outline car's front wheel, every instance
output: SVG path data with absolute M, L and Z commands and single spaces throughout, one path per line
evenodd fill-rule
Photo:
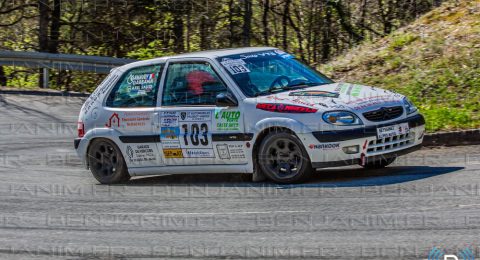
M 110 184 L 121 183 L 129 180 L 130 176 L 128 173 L 127 167 L 120 150 L 113 142 L 107 139 L 95 139 L 89 147 L 87 156 L 90 169 L 93 175 L 100 183 L 105 184 Z
M 290 133 L 281 131 L 283 132 L 271 132 L 265 137 L 260 145 L 258 153 L 258 158 L 259 166 L 263 173 L 270 179 L 279 183 L 297 183 L 305 180 L 310 177 L 313 171 L 307 152 L 298 137 Z

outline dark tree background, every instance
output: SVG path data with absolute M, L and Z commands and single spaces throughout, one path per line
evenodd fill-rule
M 326 61 L 363 41 L 385 36 L 423 13 L 440 4 L 441 0 L 150 0 L 102 0 L 98 1 L 82 0 L 0 0 L 0 49 L 8 50 L 31 51 L 124 57 L 143 59 L 173 54 L 208 49 L 248 46 L 274 46 L 293 53 L 299 58 L 315 66 Z M 80 90 L 91 90 L 100 77 L 96 75 L 80 76 L 79 72 L 57 71 L 51 78 L 52 85 L 57 88 Z M 0 67 L 0 84 L 15 87 L 35 87 L 39 79 L 39 74 L 25 68 Z

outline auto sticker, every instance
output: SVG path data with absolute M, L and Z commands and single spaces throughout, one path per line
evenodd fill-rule
M 215 113 L 216 129 L 219 131 L 230 131 L 239 130 L 240 128 L 239 120 L 241 115 L 241 111 L 219 111 Z

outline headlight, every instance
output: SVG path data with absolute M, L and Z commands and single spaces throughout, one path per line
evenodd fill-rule
M 409 99 L 405 97 L 403 100 L 404 106 L 406 110 L 407 114 L 407 115 L 415 112 L 416 110 L 417 112 L 417 108 Z
M 350 125 L 359 125 L 363 124 L 359 117 L 357 116 L 353 113 L 346 111 L 333 111 L 331 112 L 325 112 L 322 117 L 324 121 L 330 124 L 337 125 L 343 125 L 341 126 Z

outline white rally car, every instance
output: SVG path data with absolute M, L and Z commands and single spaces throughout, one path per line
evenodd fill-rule
M 78 122 L 78 137 L 74 142 L 77 153 L 99 182 L 108 184 L 126 181 L 132 176 L 207 173 L 238 173 L 253 174 L 254 180 L 260 180 L 264 177 L 279 183 L 291 183 L 303 181 L 318 168 L 358 164 L 367 168 L 380 168 L 392 163 L 397 156 L 419 149 L 423 140 L 425 122 L 423 117 L 406 97 L 394 92 L 377 88 L 345 83 L 335 83 L 289 54 L 275 48 L 241 48 L 200 52 L 136 62 L 113 69 L 87 100 L 81 110 Z

